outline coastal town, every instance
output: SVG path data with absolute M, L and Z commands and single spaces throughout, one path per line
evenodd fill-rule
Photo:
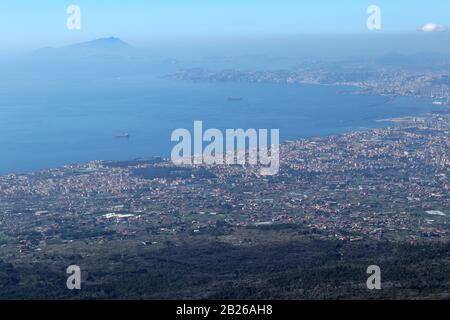
M 388 127 L 325 137 L 289 141 L 281 146 L 280 171 L 276 176 L 261 176 L 258 166 L 226 165 L 212 165 L 176 166 L 168 159 L 159 158 L 117 162 L 96 161 L 22 174 L 11 174 L 0 177 L 0 253 L 19 254 L 23 252 L 41 250 L 48 245 L 84 241 L 88 243 L 98 243 L 121 239 L 133 239 L 144 245 L 153 245 L 179 237 L 212 234 L 243 228 L 262 228 L 283 225 L 299 225 L 325 239 L 344 241 L 357 241 L 368 239 L 404 242 L 445 241 L 450 240 L 450 115 L 436 114 L 425 117 L 394 119 Z
M 427 64 L 418 68 L 416 63 L 412 66 L 406 66 L 398 62 L 374 61 L 369 63 L 354 61 L 304 61 L 297 66 L 285 69 L 261 70 L 241 70 L 237 69 L 211 70 L 201 68 L 185 69 L 180 70 L 167 76 L 170 78 L 185 81 L 204 82 L 266 83 L 289 84 L 287 85 L 300 84 L 346 86 L 358 88 L 354 94 L 373 94 L 391 97 L 408 96 L 431 99 L 437 107 L 444 107 L 450 105 L 450 67 L 446 58 L 443 62 L 435 57 L 424 57 L 420 63 Z M 408 57 L 401 57 L 401 62 Z

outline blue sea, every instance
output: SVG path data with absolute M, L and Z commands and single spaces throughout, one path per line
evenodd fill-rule
M 163 74 L 177 69 L 173 67 L 157 71 L 144 70 L 110 71 L 110 65 L 84 72 L 76 69 L 65 69 L 60 66 L 38 68 L 35 64 L 31 70 L 25 63 L 21 70 L 4 75 L 0 80 L 0 174 L 29 171 L 94 160 L 125 160 L 141 157 L 168 156 L 174 144 L 170 139 L 172 131 L 178 128 L 193 130 L 193 121 L 202 119 L 204 128 L 280 129 L 281 141 L 309 137 L 330 135 L 388 125 L 376 120 L 409 115 L 423 115 L 434 109 L 429 101 L 406 97 L 391 99 L 380 96 L 351 94 L 357 89 L 346 87 L 303 85 L 237 83 L 194 83 L 166 79 Z M 117 139 L 116 135 L 126 132 L 130 134 L 130 139 Z M 242 101 L 228 102 L 230 96 L 243 97 Z

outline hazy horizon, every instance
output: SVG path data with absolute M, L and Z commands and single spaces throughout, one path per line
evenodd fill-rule
M 121 37 L 115 34 L 107 34 L 98 37 L 81 39 L 74 42 L 67 41 L 56 44 L 44 44 L 30 48 L 18 48 L 0 49 L 0 59 L 9 61 L 32 56 L 37 50 L 45 48 L 62 48 L 72 45 L 104 38 L 115 37 L 132 46 L 135 51 L 139 51 L 145 54 L 157 56 L 182 58 L 192 56 L 222 56 L 263 55 L 275 57 L 318 58 L 365 57 L 377 57 L 393 53 L 408 55 L 420 53 L 437 53 L 450 54 L 450 33 L 440 33 L 438 34 L 402 34 L 386 35 L 382 34 L 362 35 L 297 35 L 275 36 L 251 36 L 203 37 L 199 36 L 193 37 L 175 37 L 171 36 L 151 38 L 145 41 L 136 41 L 132 38 Z
M 327 0 L 309 2 L 288 0 L 280 1 L 271 0 L 217 1 L 194 0 L 189 2 L 174 0 L 170 2 L 158 0 L 152 2 L 137 0 L 124 4 L 119 1 L 102 1 L 96 2 L 81 0 L 71 3 L 57 3 L 49 1 L 36 1 L 23 0 L 8 4 L 8 14 L 0 18 L 0 33 L 2 37 L 0 51 L 32 50 L 41 47 L 52 46 L 62 46 L 104 37 L 115 36 L 140 47 L 148 46 L 152 39 L 156 41 L 167 39 L 193 39 L 197 38 L 212 39 L 268 37 L 304 37 L 337 35 L 346 36 L 405 35 L 421 34 L 417 31 L 425 24 L 435 24 L 441 27 L 433 31 L 445 31 L 450 24 L 450 18 L 446 12 L 450 12 L 450 3 L 442 0 L 432 0 L 425 3 L 409 2 L 405 0 L 394 1 L 380 0 L 375 3 L 359 0 L 348 0 L 339 2 Z M 373 4 L 381 8 L 381 30 L 368 30 L 366 23 L 369 15 L 366 10 Z M 78 30 L 70 30 L 65 26 L 70 13 L 66 13 L 69 5 L 77 5 L 80 9 L 81 24 Z

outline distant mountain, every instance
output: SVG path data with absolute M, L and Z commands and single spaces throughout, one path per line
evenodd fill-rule
M 76 57 L 84 58 L 95 57 L 101 58 L 127 55 L 133 51 L 133 47 L 120 39 L 115 37 L 111 37 L 107 38 L 102 38 L 90 41 L 75 44 L 58 48 L 54 48 L 48 47 L 39 49 L 34 53 L 39 56 L 55 56 Z
M 112 37 L 107 38 L 102 38 L 86 42 L 84 42 L 64 47 L 64 49 L 87 50 L 128 50 L 133 48 L 130 45 L 118 38 Z

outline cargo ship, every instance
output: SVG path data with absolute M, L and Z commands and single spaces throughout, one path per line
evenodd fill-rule
M 119 139 L 128 139 L 130 137 L 129 133 L 122 133 L 115 136 L 115 137 Z

